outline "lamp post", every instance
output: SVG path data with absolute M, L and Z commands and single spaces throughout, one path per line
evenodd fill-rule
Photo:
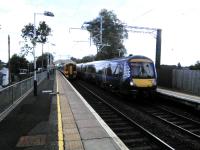
M 47 59 L 47 77 L 49 80 L 51 69 L 53 68 L 50 68 L 52 64 L 52 59 L 54 59 L 50 57 L 53 55 L 48 52 Z M 47 42 L 48 43 L 52 46 L 55 46 L 55 44 Z M 48 50 L 49 52 L 49 48 L 48 46 Z
M 33 49 L 34 63 L 34 96 L 37 96 L 37 84 L 36 69 L 36 63 L 35 52 L 36 38 L 36 24 L 35 26 L 36 22 L 36 15 L 43 15 L 47 16 L 54 17 L 54 14 L 51 12 L 46 11 L 43 13 L 34 13 L 34 34 L 33 38 L 34 42 Z

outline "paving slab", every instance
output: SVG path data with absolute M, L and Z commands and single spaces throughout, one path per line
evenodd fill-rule
M 103 128 L 99 127 L 92 127 L 90 128 L 79 128 L 79 131 L 82 139 L 84 140 L 93 139 L 97 139 L 108 138 L 110 137 Z
M 120 150 L 120 149 L 116 143 L 114 142 L 113 141 L 111 138 L 106 138 L 102 139 L 95 139 L 87 140 L 83 140 L 83 143 L 85 150 Z
M 97 120 L 89 119 L 87 120 L 78 120 L 76 121 L 78 128 L 86 128 L 97 127 L 101 127 L 101 125 Z

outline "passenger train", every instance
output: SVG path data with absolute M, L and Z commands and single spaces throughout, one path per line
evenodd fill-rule
M 152 94 L 156 91 L 157 85 L 157 75 L 155 67 L 153 61 L 149 58 L 144 56 L 140 56 L 138 55 L 136 56 L 132 56 L 121 58 L 108 60 L 96 61 L 87 63 L 77 64 L 77 71 L 78 77 L 83 79 L 86 80 L 91 81 L 104 88 L 110 89 L 112 91 L 121 93 L 125 94 L 129 94 L 136 95 L 145 93 Z
M 76 67 L 76 63 L 72 62 L 68 62 L 70 63 L 65 63 L 62 68 L 61 70 L 65 76 L 66 78 L 71 79 L 76 79 L 77 74 Z

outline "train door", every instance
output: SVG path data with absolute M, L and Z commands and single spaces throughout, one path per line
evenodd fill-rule
M 102 70 L 102 80 L 101 85 L 102 87 L 106 87 L 108 82 L 108 77 L 109 71 L 108 67 L 109 69 L 109 64 L 105 64 Z
M 112 83 L 112 65 L 110 64 L 108 64 L 106 70 L 106 86 L 109 87 L 110 87 L 110 86 Z
M 104 85 L 106 82 L 106 67 L 103 67 L 102 72 L 102 79 L 101 86 L 105 86 Z
M 73 65 L 71 63 L 69 66 L 69 75 L 72 75 L 73 73 Z
M 113 66 L 114 68 L 113 67 L 114 71 L 112 75 L 113 79 L 112 77 L 112 85 L 114 90 L 118 90 L 120 86 L 121 81 L 122 73 L 121 65 L 119 64 L 117 64 Z

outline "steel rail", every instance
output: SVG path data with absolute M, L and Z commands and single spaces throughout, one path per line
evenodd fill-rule
M 166 148 L 172 150 L 173 150 L 175 149 L 162 140 L 146 129 L 140 125 L 130 118 L 120 111 L 104 100 L 99 96 L 97 95 L 89 89 L 80 83 L 79 84 L 80 86 L 85 89 L 89 92 L 96 97 L 105 104 L 111 108 L 119 114 L 125 118 L 130 122 L 136 126 L 141 130 L 147 134 L 149 136 L 156 140 L 156 142 L 160 144 Z
M 182 125 L 177 125 L 174 123 L 172 122 L 174 121 L 169 121 L 169 119 L 173 117 L 174 114 L 174 118 L 175 117 L 178 119 L 183 119 L 181 120 L 190 125 L 196 124 L 195 125 L 195 126 L 199 126 L 199 131 L 200 129 L 200 122 L 196 121 L 191 119 L 175 113 L 165 109 L 161 107 L 155 106 L 151 106 L 157 109 L 160 109 L 158 110 L 154 110 L 158 112 L 159 111 L 161 113 L 166 113 L 166 114 L 159 115 L 158 113 L 156 116 L 156 112 L 152 113 L 151 115 L 152 115 L 157 118 L 177 128 L 193 136 L 198 139 L 200 139 L 200 135 L 194 133 L 183 127 L 180 126 Z M 166 119 L 163 117 L 162 116 L 162 115 L 165 116 L 173 115 L 170 118 Z M 190 123 L 185 122 L 187 121 L 190 121 Z M 145 110 L 146 112 L 148 111 L 146 110 Z

